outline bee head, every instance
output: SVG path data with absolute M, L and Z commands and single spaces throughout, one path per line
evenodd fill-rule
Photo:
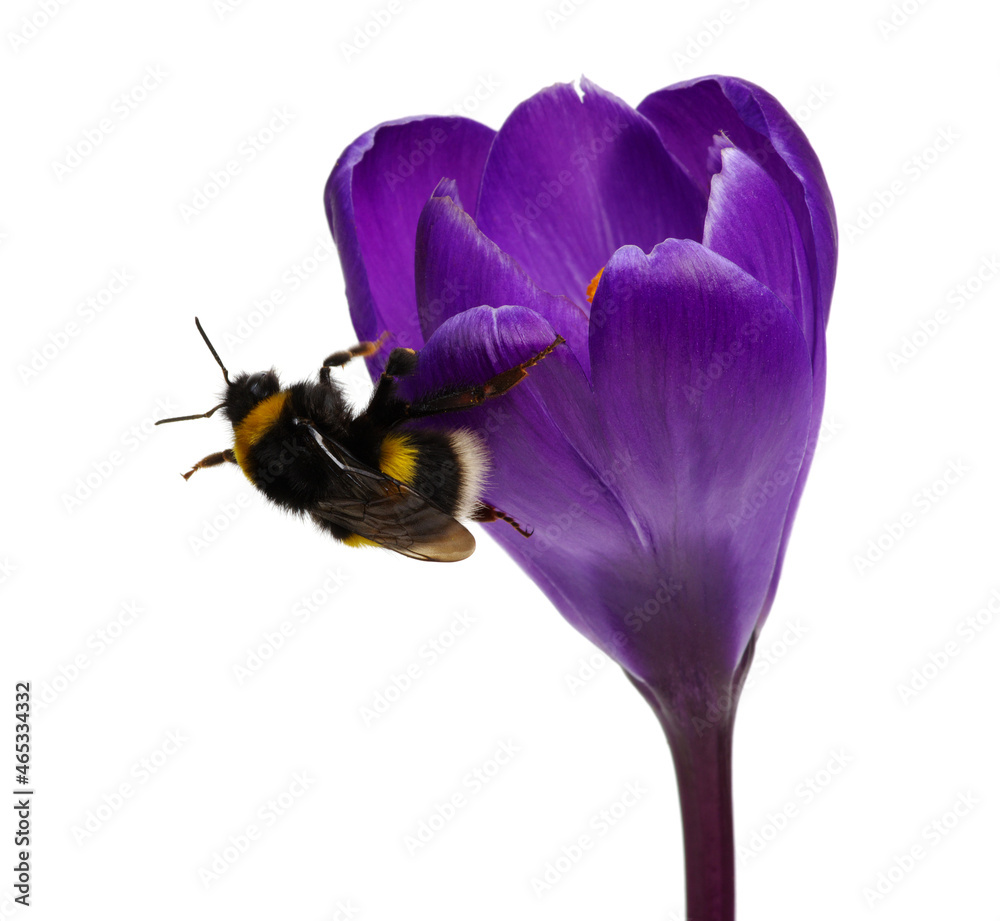
M 272 370 L 251 374 L 241 373 L 232 381 L 224 364 L 202 328 L 199 320 L 195 318 L 196 327 L 222 371 L 227 388 L 221 402 L 207 412 L 191 415 L 159 420 L 156 424 L 204 418 L 208 418 L 221 408 L 235 428 L 250 412 L 253 408 L 280 391 L 280 384 L 276 373 Z
M 241 373 L 234 380 L 228 381 L 223 404 L 223 412 L 234 427 L 244 420 L 253 408 L 268 398 L 280 392 L 281 387 L 277 374 L 272 369 L 265 372 L 259 372 L 251 374 Z

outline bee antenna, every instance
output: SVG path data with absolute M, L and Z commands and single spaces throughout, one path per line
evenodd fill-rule
M 219 409 L 225 406 L 225 402 L 223 402 L 204 413 L 158 420 L 155 425 L 173 422 L 190 420 L 210 417 Z
M 228 372 L 216 350 L 208 338 L 202 327 L 198 318 L 196 316 L 195 321 L 197 329 L 223 372 L 225 381 L 227 385 L 231 383 L 229 379 Z M 188 418 L 201 418 L 199 416 Z M 172 420 L 161 420 L 164 421 L 174 421 Z M 212 412 L 216 411 L 213 408 Z M 219 407 L 214 408 L 218 409 Z
M 208 338 L 203 329 L 198 318 L 196 316 L 195 321 L 197 329 L 223 372 L 225 381 L 228 386 L 231 383 L 226 368 L 216 350 Z M 204 413 L 158 420 L 155 425 L 173 422 L 190 420 L 210 417 L 218 410 L 226 405 L 224 401 Z

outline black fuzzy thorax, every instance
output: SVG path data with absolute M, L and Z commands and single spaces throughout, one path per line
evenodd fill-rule
M 465 471 L 448 432 L 422 427 L 411 428 L 391 407 L 381 407 L 389 412 L 353 415 L 337 383 L 300 382 L 287 388 L 288 396 L 279 415 L 246 453 L 245 469 L 255 484 L 272 501 L 290 511 L 306 513 L 320 502 L 334 502 L 344 494 L 343 472 L 336 468 L 325 449 L 317 443 L 313 429 L 341 447 L 345 453 L 367 468 L 381 471 L 383 446 L 387 435 L 401 435 L 418 450 L 413 473 L 404 484 L 448 514 L 456 513 L 463 490 Z M 274 371 L 236 377 L 227 392 L 224 410 L 236 428 L 260 402 L 282 391 Z M 336 526 L 326 525 L 337 536 L 344 536 Z
M 304 382 L 288 387 L 289 395 L 279 416 L 248 453 L 249 472 L 257 486 L 274 502 L 292 511 L 303 512 L 335 492 L 330 461 L 323 449 L 316 441 L 310 426 L 337 443 L 344 444 L 350 441 L 351 414 L 339 390 L 314 383 Z M 366 458 L 360 458 L 371 464 L 369 451 Z

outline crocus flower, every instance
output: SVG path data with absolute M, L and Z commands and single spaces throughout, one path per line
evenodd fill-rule
M 489 445 L 493 471 L 484 498 L 535 531 L 529 540 L 501 522 L 490 531 L 572 624 L 619 664 L 660 718 L 673 753 L 682 804 L 689 918 L 712 921 L 734 917 L 730 757 L 734 710 L 759 631 L 772 605 L 787 541 L 820 426 L 825 377 L 825 331 L 834 280 L 837 244 L 832 202 L 819 162 L 800 129 L 772 96 L 745 80 L 711 76 L 653 92 L 635 109 L 588 81 L 550 86 L 517 107 L 497 132 L 466 118 L 416 117 L 378 125 L 349 146 L 335 166 L 326 190 L 326 207 L 344 271 L 353 324 L 363 340 L 391 331 L 392 344 L 421 350 L 417 374 L 405 384 L 415 393 L 481 382 L 538 352 L 560 335 L 566 340 L 507 395 L 473 411 L 434 419 L 433 425 L 474 427 Z M 368 362 L 373 375 L 383 368 L 384 353 Z

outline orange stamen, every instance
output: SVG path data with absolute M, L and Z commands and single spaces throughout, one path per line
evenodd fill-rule
M 605 268 L 602 267 L 592 279 L 589 284 L 586 291 L 586 298 L 589 303 L 592 303 L 601 277 Z

